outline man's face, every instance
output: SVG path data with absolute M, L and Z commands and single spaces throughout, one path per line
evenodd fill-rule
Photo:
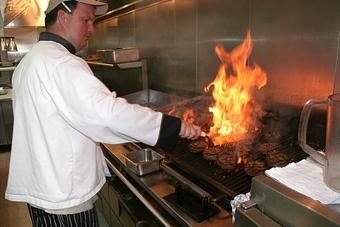
M 94 13 L 94 7 L 90 5 L 78 2 L 77 8 L 73 11 L 72 15 L 67 15 L 66 18 L 66 31 L 65 38 L 74 45 L 74 46 L 77 52 L 78 51 L 82 48 L 85 47 L 90 36 L 94 31 L 93 24 L 95 18 Z

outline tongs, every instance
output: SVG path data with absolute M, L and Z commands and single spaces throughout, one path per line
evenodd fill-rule
M 203 131 L 201 131 L 200 137 L 203 137 L 207 138 L 208 142 L 208 147 L 210 147 L 214 146 L 213 142 L 212 141 L 208 135 L 206 135 L 208 134 Z

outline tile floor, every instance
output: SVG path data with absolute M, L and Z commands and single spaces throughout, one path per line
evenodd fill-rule
M 6 188 L 7 182 L 8 173 L 9 165 L 10 152 L 10 147 L 6 146 L 0 146 L 0 227 L 31 227 L 31 222 L 28 211 L 27 212 L 27 207 L 26 203 L 8 202 L 10 201 L 5 200 L 4 196 Z M 100 227 L 108 227 L 108 225 L 104 219 L 102 213 L 98 212 L 99 221 L 100 223 Z
M 11 148 L 2 147 L 0 153 L 0 194 L 1 192 L 0 199 L 0 227 L 26 227 L 31 226 L 31 222 L 28 211 L 27 212 L 27 207 L 26 203 L 16 203 L 5 200 L 4 195 L 7 183 L 10 153 L 9 150 Z

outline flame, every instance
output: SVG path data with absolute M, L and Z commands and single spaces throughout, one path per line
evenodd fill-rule
M 183 118 L 183 120 L 192 124 L 194 123 L 195 119 L 195 115 L 192 109 L 190 109 L 186 110 L 183 114 L 182 120 Z
M 251 53 L 253 46 L 250 33 L 248 30 L 244 42 L 233 49 L 230 53 L 225 50 L 222 45 L 218 45 L 214 48 L 216 53 L 222 63 L 213 82 L 209 84 L 204 88 L 207 93 L 211 87 L 214 100 L 214 105 L 208 109 L 213 113 L 213 125 L 210 129 L 209 133 L 215 145 L 220 145 L 225 143 L 239 140 L 242 135 L 246 134 L 256 121 L 256 115 L 253 114 L 255 104 L 254 103 L 254 90 L 263 88 L 267 81 L 267 74 L 256 64 L 249 66 L 247 61 Z
M 188 109 L 187 111 L 186 109 L 182 115 L 181 119 L 182 119 L 187 122 L 193 124 L 195 121 L 195 114 L 193 110 L 194 109 Z M 180 117 L 181 113 L 177 110 L 176 106 L 171 106 L 171 108 L 167 113 L 168 115 L 177 116 L 175 117 Z

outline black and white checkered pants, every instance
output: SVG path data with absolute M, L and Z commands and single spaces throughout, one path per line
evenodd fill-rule
M 32 227 L 99 227 L 98 217 L 96 211 L 95 207 L 90 210 L 75 214 L 64 215 L 60 215 L 52 214 L 45 212 L 44 210 L 33 207 L 28 204 L 28 208 L 29 212 L 32 222 Z

